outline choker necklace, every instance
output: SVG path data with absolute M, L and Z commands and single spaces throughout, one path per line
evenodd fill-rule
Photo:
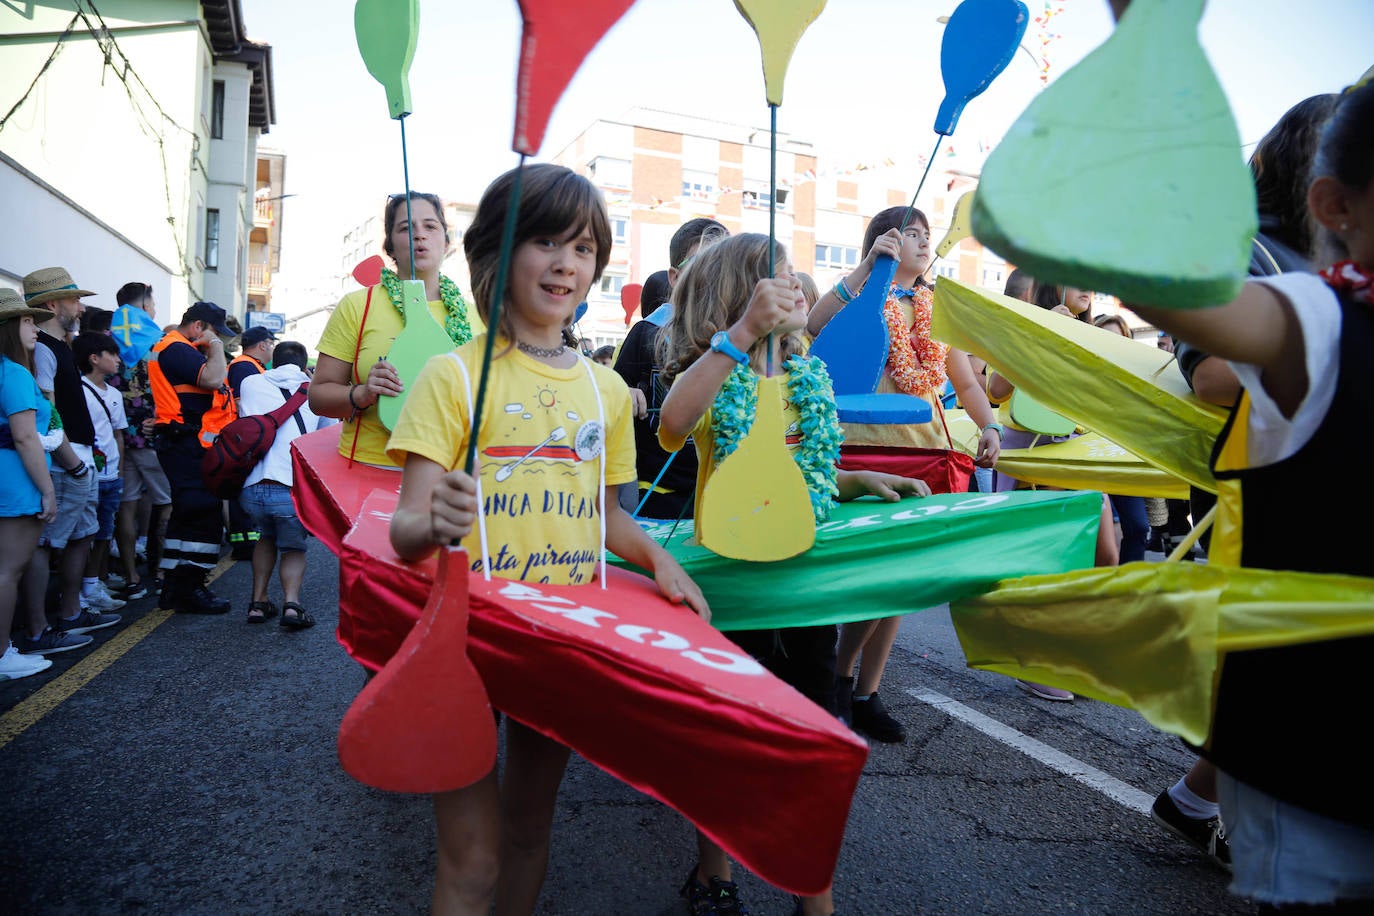
M 567 344 L 561 344 L 557 347 L 553 348 L 543 348 L 527 344 L 517 339 L 516 346 L 519 350 L 529 355 L 540 358 L 554 358 L 562 355 L 567 349 Z

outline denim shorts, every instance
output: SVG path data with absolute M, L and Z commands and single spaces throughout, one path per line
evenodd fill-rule
M 274 541 L 277 549 L 281 551 L 305 551 L 306 532 L 297 517 L 290 488 L 272 481 L 261 481 L 243 489 L 239 503 L 252 520 L 262 539 Z
M 44 546 L 57 550 L 65 548 L 69 542 L 93 536 L 98 529 L 97 512 L 99 497 L 95 471 L 89 464 L 87 474 L 80 478 L 74 478 L 55 464 L 49 471 L 55 492 L 57 516 L 45 526 L 40 543 Z
M 110 541 L 114 535 L 116 515 L 121 502 L 124 482 L 120 476 L 115 478 L 98 481 L 97 523 L 98 527 L 94 537 L 95 541 Z
M 1331 819 L 1284 802 L 1219 771 L 1218 792 L 1233 868 L 1231 892 L 1270 904 L 1322 904 L 1342 900 L 1374 900 L 1374 830 Z

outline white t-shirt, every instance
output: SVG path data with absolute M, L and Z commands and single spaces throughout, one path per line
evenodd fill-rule
M 1265 284 L 1291 304 L 1302 330 L 1309 390 L 1291 419 L 1285 417 L 1263 387 L 1260 368 L 1249 364 L 1231 363 L 1250 400 L 1248 455 L 1250 467 L 1263 467 L 1291 457 L 1308 442 L 1325 417 L 1334 398 L 1340 365 L 1341 310 L 1336 294 L 1319 275 L 1307 273 L 1289 273 L 1250 281 Z
M 300 424 L 291 416 L 278 428 L 270 450 L 245 480 L 245 488 L 266 479 L 290 486 L 294 483 L 290 449 L 292 441 L 304 433 L 314 432 L 319 426 L 319 420 L 311 411 L 307 401 L 299 408 Z M 239 416 L 263 415 L 281 406 L 285 401 L 281 388 L 292 394 L 310 378 L 297 366 L 287 364 L 244 379 L 239 400 Z
M 110 385 L 99 386 L 83 376 L 82 384 L 88 410 L 95 432 L 95 444 L 106 456 L 105 468 L 98 473 L 98 480 L 110 480 L 120 477 L 120 457 L 118 440 L 128 425 L 121 393 Z

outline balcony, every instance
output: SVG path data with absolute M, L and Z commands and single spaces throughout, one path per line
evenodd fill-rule
M 273 221 L 272 201 L 255 201 L 254 206 L 254 225 L 256 229 L 258 227 L 267 228 L 273 225 Z
M 247 283 L 249 290 L 267 291 L 270 287 L 270 271 L 268 265 L 259 263 L 248 263 L 247 268 Z

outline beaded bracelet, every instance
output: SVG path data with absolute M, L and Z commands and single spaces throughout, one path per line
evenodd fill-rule
M 833 290 L 836 297 L 840 300 L 842 304 L 846 304 L 850 302 L 855 298 L 855 294 L 849 289 L 844 278 L 842 278 L 837 281 Z

